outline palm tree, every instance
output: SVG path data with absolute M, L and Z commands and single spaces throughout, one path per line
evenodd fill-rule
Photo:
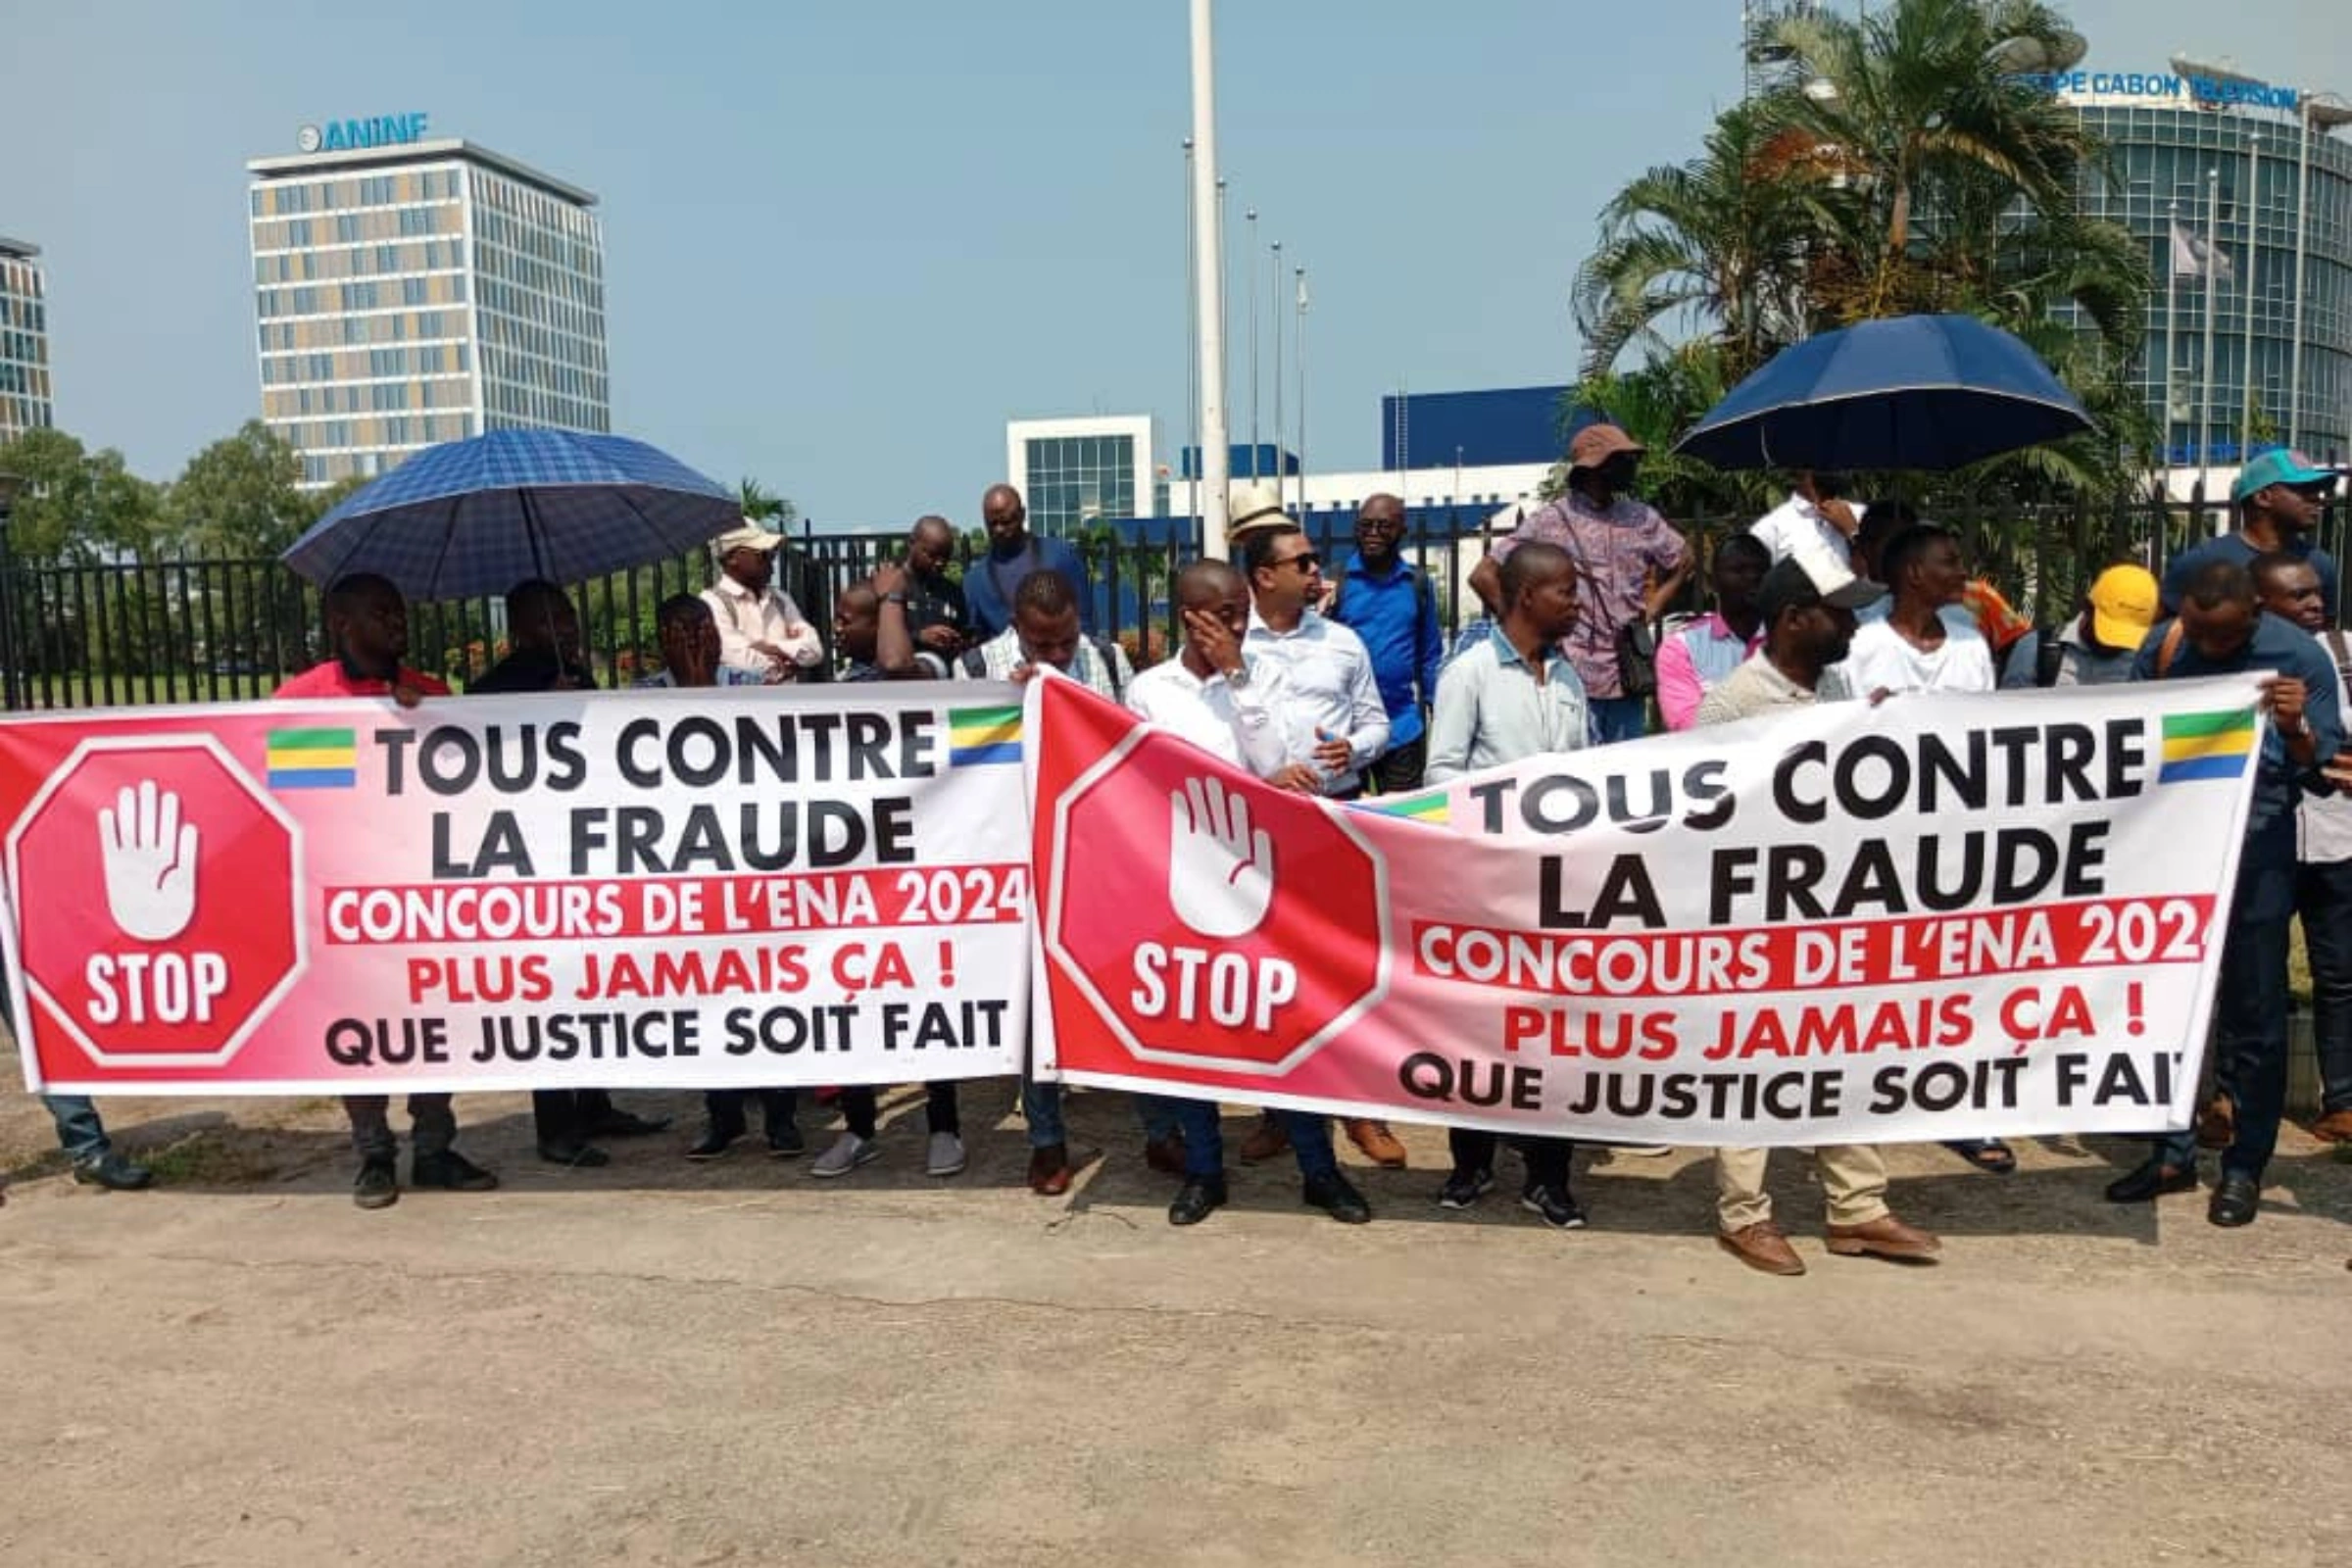
M 1627 185 L 1602 211 L 1600 245 L 1577 272 L 1573 295 L 1588 374 L 1606 374 L 1629 345 L 1642 340 L 1653 353 L 1670 347 L 1669 328 L 1680 327 L 1685 338 L 1703 330 L 1724 343 L 1733 379 L 1803 333 L 1803 282 L 1807 242 L 1829 225 L 1826 183 L 1802 176 L 1807 145 L 1789 140 L 1769 114 L 1741 105 L 1720 117 L 1700 157 L 1683 165 L 1655 167 Z
M 2057 220 L 2072 215 L 2078 172 L 2099 156 L 2095 135 L 2050 95 L 2016 81 L 1995 55 L 2004 40 L 2029 36 L 2055 47 L 2066 30 L 2063 18 L 2037 0 L 1899 0 L 1859 20 L 1826 12 L 1784 24 L 1779 31 L 1805 82 L 1769 100 L 1769 113 L 1813 140 L 1850 197 L 1839 252 L 1859 263 L 1851 292 L 1831 302 L 1838 319 L 1859 319 L 1942 304 L 1951 242 L 1984 238 L 1988 220 Z
M 741 513 L 746 521 L 761 525 L 772 531 L 780 531 L 791 524 L 797 516 L 797 510 L 791 501 L 770 492 L 756 478 L 745 476 L 739 483 Z

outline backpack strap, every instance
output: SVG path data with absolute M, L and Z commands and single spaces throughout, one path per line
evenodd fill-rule
M 2323 634 L 2323 638 L 2335 663 L 2339 675 L 2348 685 L 2352 685 L 2352 645 L 2348 645 L 2344 632 L 2340 628 L 2329 627 Z
M 1115 644 L 1108 639 L 1101 637 L 1089 637 L 1088 641 L 1093 644 L 1097 657 L 1102 662 L 1106 677 L 1111 687 L 1111 696 L 1114 701 L 1124 704 L 1124 682 L 1120 674 L 1120 666 Z
M 2165 678 L 2177 657 L 2185 636 L 2184 622 L 2177 616 L 2169 626 L 2158 650 L 2154 664 L 2154 673 L 2157 679 Z
M 2054 687 L 2062 670 L 2065 647 L 2059 639 L 2059 628 L 2037 630 L 2035 686 L 2045 689 Z

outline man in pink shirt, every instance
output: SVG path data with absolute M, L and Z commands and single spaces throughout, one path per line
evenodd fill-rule
M 1772 562 L 1770 548 L 1750 533 L 1739 533 L 1724 540 L 1715 551 L 1709 570 L 1716 610 L 1681 628 L 1659 645 L 1656 661 L 1659 708 L 1669 730 L 1690 729 L 1707 691 L 1734 672 L 1762 644 L 1763 624 L 1756 594 Z
M 414 708 L 425 696 L 448 697 L 445 682 L 405 665 L 408 638 L 406 605 L 396 585 L 379 575 L 361 573 L 339 578 L 325 594 L 324 611 L 333 658 L 282 683 L 273 695 L 279 699 L 392 698 L 403 708 Z M 498 1186 L 497 1178 L 453 1150 L 456 1126 L 450 1094 L 412 1094 L 409 1102 L 413 1141 L 412 1186 L 456 1191 L 486 1191 Z M 361 1165 L 353 1190 L 354 1203 L 365 1209 L 386 1208 L 398 1200 L 397 1143 L 389 1122 L 389 1098 L 381 1095 L 343 1097 Z

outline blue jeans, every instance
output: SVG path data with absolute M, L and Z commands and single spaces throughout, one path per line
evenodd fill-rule
M 2352 860 L 2328 864 L 2307 864 L 2299 867 L 2296 880 L 2296 909 L 2302 923 L 2312 975 L 2314 1035 L 2322 1082 L 2322 1114 L 2352 1108 Z
M 1188 1178 L 1215 1179 L 1223 1177 L 1222 1142 L 1218 1103 L 1212 1100 L 1183 1100 L 1174 1102 L 1185 1141 L 1184 1170 Z M 1328 1117 L 1294 1111 L 1274 1109 L 1268 1113 L 1285 1128 L 1302 1176 L 1309 1180 L 1338 1171 Z
M 1133 1098 L 1136 1109 L 1148 1140 L 1154 1143 L 1162 1142 L 1181 1131 L 1184 1102 L 1170 1098 L 1138 1093 Z
M 61 1149 L 77 1165 L 99 1159 L 109 1152 L 111 1145 L 92 1099 L 78 1096 L 45 1095 L 40 1098 L 54 1119 Z
M 1065 1145 L 1066 1129 L 1063 1116 L 1063 1087 L 1058 1083 L 1040 1082 L 1025 1072 L 1022 1079 L 1021 1102 L 1029 1144 L 1034 1150 Z
M 1593 745 L 1606 745 L 1641 739 L 1646 734 L 1647 704 L 1646 699 L 1621 698 L 1591 698 L 1589 705 L 1590 726 Z
M 2288 919 L 2278 917 L 2232 922 L 2226 936 L 2219 976 L 2215 1040 L 2217 1081 L 2227 1085 L 2235 1108 L 2235 1140 L 2221 1155 L 2221 1169 L 2260 1178 L 2274 1152 L 2284 1104 L 2287 1071 Z M 2180 1169 L 2193 1166 L 2196 1156 L 2194 1124 L 2157 1141 L 2158 1158 Z

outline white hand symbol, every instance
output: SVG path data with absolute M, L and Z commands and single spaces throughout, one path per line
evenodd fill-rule
M 1248 802 L 1213 779 L 1194 778 L 1181 791 L 1171 792 L 1171 845 L 1170 897 L 1175 913 L 1185 925 L 1205 938 L 1228 940 L 1246 936 L 1264 920 L 1273 892 L 1273 847 L 1269 833 L 1261 828 L 1252 832 Z
M 160 791 L 153 780 L 142 780 L 136 788 L 122 788 L 116 808 L 100 809 L 99 822 L 108 906 L 116 924 L 128 936 L 146 942 L 167 942 L 185 929 L 194 913 L 199 834 L 195 824 L 180 822 L 180 806 L 175 793 Z

